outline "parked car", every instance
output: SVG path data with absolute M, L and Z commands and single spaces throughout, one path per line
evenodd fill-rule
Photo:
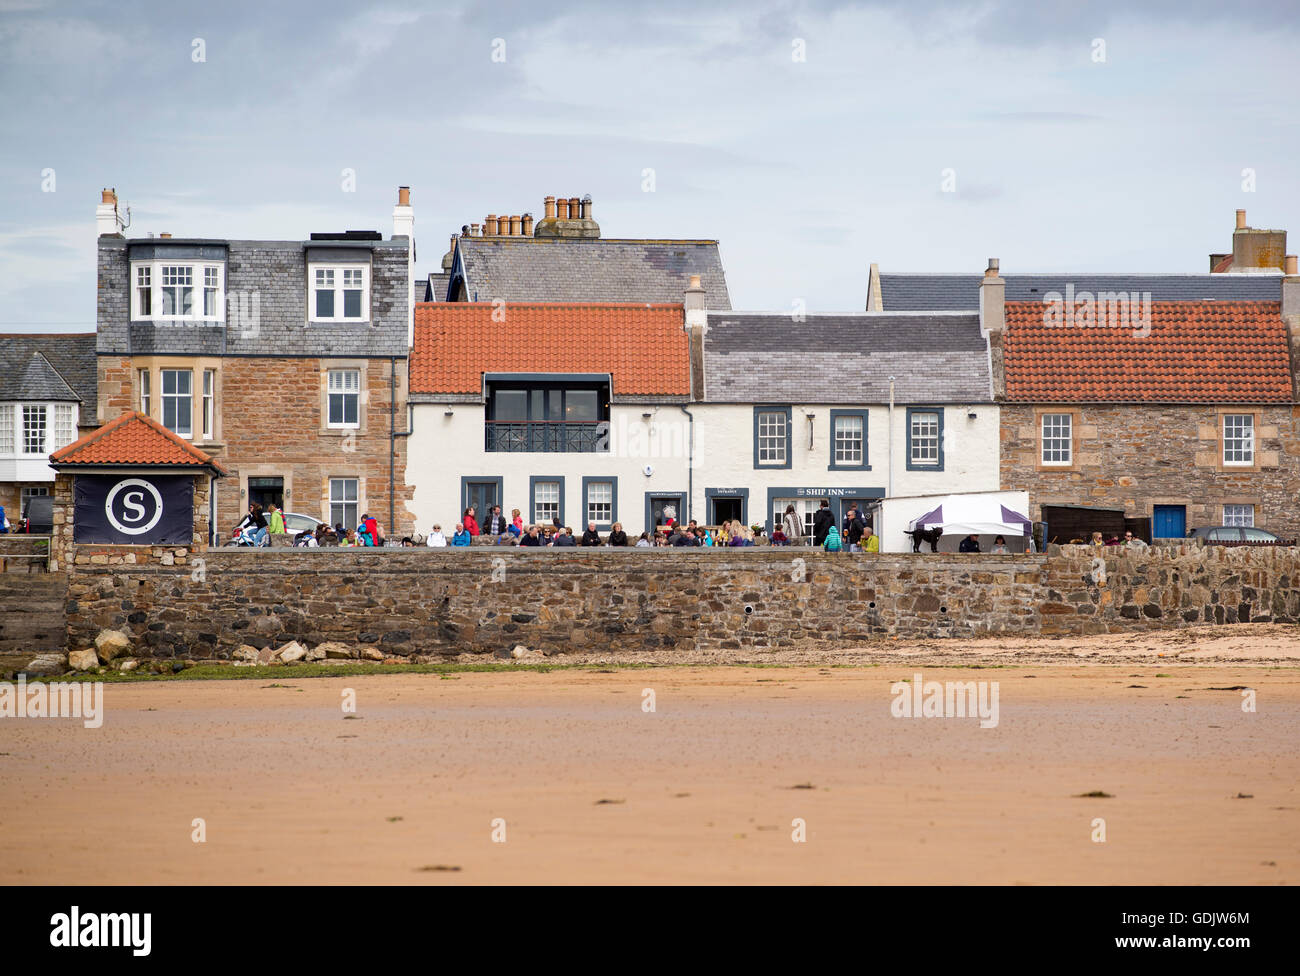
M 284 518 L 287 535 L 293 536 L 302 531 L 315 531 L 318 525 L 322 524 L 321 520 L 308 515 L 285 512 Z
M 1189 537 L 1202 539 L 1206 545 L 1238 545 L 1242 544 L 1269 545 L 1286 544 L 1285 540 L 1270 532 L 1253 527 L 1235 526 L 1212 526 L 1194 529 L 1189 533 Z

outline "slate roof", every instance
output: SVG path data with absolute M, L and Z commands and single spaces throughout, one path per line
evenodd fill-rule
M 705 402 L 866 404 L 889 402 L 889 376 L 895 376 L 895 403 L 970 403 L 992 401 L 988 345 L 975 314 L 915 314 L 863 313 L 836 315 L 808 315 L 803 322 L 794 322 L 789 314 L 709 313 L 704 345 Z
M 221 474 L 226 472 L 212 457 L 142 413 L 129 411 L 55 452 L 49 457 L 52 465 L 144 465 L 208 467 Z
M 426 301 L 441 302 L 446 300 L 449 281 L 451 276 L 449 272 L 428 273 L 426 287 L 422 289 L 417 283 L 416 303 Z
M 470 301 L 489 302 L 495 299 L 536 302 L 681 302 L 691 274 L 700 274 L 708 308 L 727 309 L 731 307 L 717 242 L 700 240 L 501 238 L 458 238 L 458 252 Z
M 1279 403 L 1292 401 L 1288 337 L 1279 302 L 1152 302 L 1148 337 L 1131 328 L 1047 326 L 1046 305 L 1036 302 L 1007 302 L 1006 331 L 1003 342 L 1007 401 L 1029 402 Z
M 1075 292 L 1122 291 L 1151 292 L 1151 301 L 1171 301 L 1204 299 L 1262 301 L 1280 301 L 1282 275 L 1278 274 L 1079 274 L 1004 274 L 1007 301 L 1041 301 L 1044 294 L 1054 291 L 1064 296 L 1067 284 L 1073 284 Z M 882 305 L 883 311 L 978 311 L 981 274 L 936 274 L 880 273 Z
M 411 394 L 481 394 L 483 372 L 610 373 L 613 396 L 658 395 L 688 397 L 690 393 L 689 351 L 682 304 L 572 304 L 509 303 L 504 306 L 504 321 L 492 321 L 496 307 L 489 303 L 425 303 L 416 306 L 414 346 L 410 363 Z
M 49 400 L 80 399 L 82 406 L 80 412 L 82 425 L 94 424 L 97 407 L 97 369 L 94 333 L 63 333 L 59 334 L 0 334 L 0 400 L 40 399 Z M 39 354 L 46 366 L 32 366 L 33 357 Z

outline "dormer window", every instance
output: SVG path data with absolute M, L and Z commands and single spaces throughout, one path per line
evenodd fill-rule
M 309 299 L 309 319 L 316 322 L 357 322 L 369 320 L 369 268 L 364 265 L 333 265 L 313 264 L 308 268 L 311 291 Z
M 158 260 L 132 263 L 132 320 L 186 320 L 219 322 L 224 320 L 224 266 L 220 264 Z

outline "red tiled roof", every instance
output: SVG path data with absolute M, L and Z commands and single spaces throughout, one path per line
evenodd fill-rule
M 175 465 L 211 466 L 224 474 L 224 470 L 212 457 L 142 413 L 126 412 L 114 420 L 87 434 L 51 455 L 50 462 L 60 464 Z
M 1184 301 L 1150 303 L 1150 335 L 1135 335 L 1135 327 L 1084 327 L 1076 325 L 1047 325 L 1048 306 L 1039 302 L 1007 302 L 1004 347 L 1007 401 L 1030 402 L 1217 402 L 1230 403 L 1291 402 L 1292 394 L 1288 338 L 1279 303 L 1239 301 Z
M 690 395 L 689 347 L 681 304 L 551 303 L 508 303 L 502 306 L 504 321 L 493 321 L 494 306 L 489 303 L 418 303 L 415 312 L 415 336 L 410 365 L 412 393 L 479 393 L 484 372 L 610 372 L 614 395 Z

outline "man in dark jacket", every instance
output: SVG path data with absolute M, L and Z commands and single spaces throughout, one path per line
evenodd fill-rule
M 814 542 L 815 546 L 821 546 L 834 523 L 834 517 L 827 500 L 823 500 L 819 509 L 815 514 L 813 526 Z
M 844 542 L 851 552 L 859 551 L 859 544 L 864 533 L 866 524 L 855 503 L 851 503 L 846 513 L 840 530 Z
M 685 546 L 696 546 L 700 544 L 698 539 L 693 533 L 679 529 L 672 538 L 671 543 L 674 547 Z
M 577 547 L 577 541 L 573 535 L 570 528 L 566 527 L 556 534 L 552 543 L 552 547 Z
M 527 531 L 521 537 L 519 545 L 525 547 L 541 547 L 543 543 L 538 527 L 535 525 L 528 527 Z
M 485 518 L 479 531 L 482 536 L 500 536 L 506 533 L 508 524 L 498 504 L 491 508 L 490 514 Z
M 581 545 L 585 547 L 598 546 L 602 546 L 602 539 L 597 531 L 595 522 L 589 522 L 587 529 L 582 536 Z
M 959 552 L 964 553 L 981 553 L 979 540 L 977 535 L 971 533 L 967 538 L 963 539 L 959 546 Z

